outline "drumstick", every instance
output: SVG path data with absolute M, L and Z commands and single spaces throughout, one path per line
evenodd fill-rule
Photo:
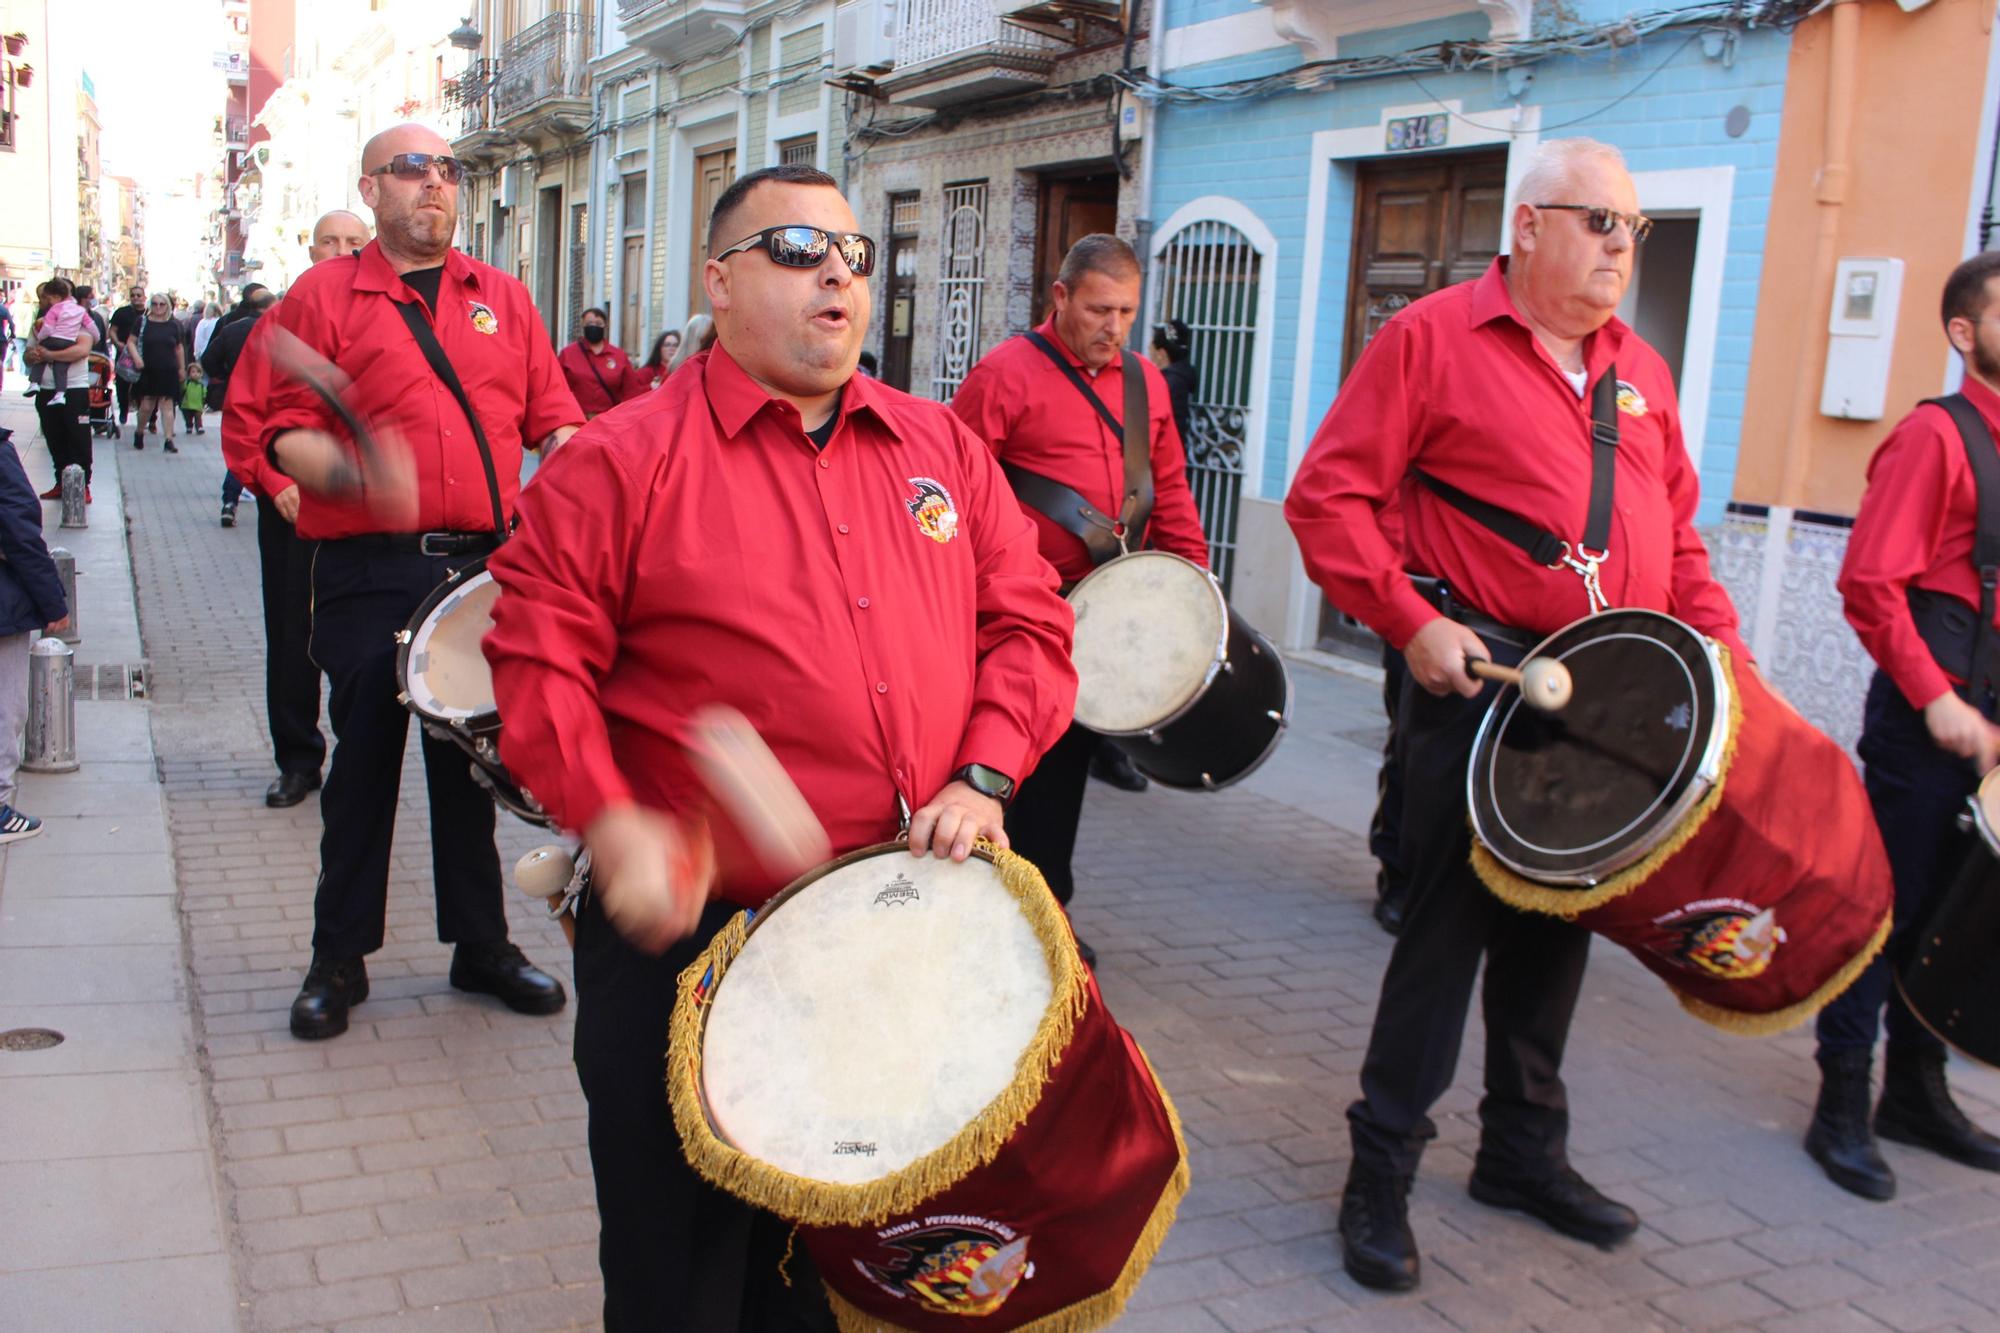
M 1544 657 L 1529 658 L 1519 669 L 1502 666 L 1483 658 L 1471 657 L 1465 662 L 1468 675 L 1515 686 L 1529 706 L 1545 711 L 1560 711 L 1572 698 L 1573 684 L 1569 670 L 1558 660 Z
M 709 705 L 695 712 L 683 731 L 683 744 L 700 778 L 766 870 L 787 880 L 827 861 L 831 855 L 831 842 L 811 808 L 763 739 L 739 711 L 723 705 Z
M 270 340 L 269 351 L 274 366 L 283 374 L 304 386 L 345 426 L 360 453 L 372 463 L 381 457 L 379 448 L 363 420 L 340 396 L 341 391 L 351 386 L 351 379 L 337 366 L 287 329 L 275 328 Z

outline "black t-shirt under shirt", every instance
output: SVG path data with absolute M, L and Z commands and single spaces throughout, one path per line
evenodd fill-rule
M 831 412 L 824 423 L 819 427 L 806 432 L 816 449 L 823 451 L 830 441 L 839 421 L 841 401 L 843 395 L 837 395 Z
M 406 272 L 401 275 L 403 282 L 419 295 L 435 318 L 441 280 L 444 267 L 440 266 Z

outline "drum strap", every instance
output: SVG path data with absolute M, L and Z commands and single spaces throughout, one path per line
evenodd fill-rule
M 453 395 L 467 417 L 480 455 L 491 504 L 496 537 L 503 542 L 509 534 L 492 452 L 478 415 L 425 314 L 419 310 L 417 302 L 407 303 L 392 301 L 423 353 L 433 373 Z
M 1061 487 L 1066 496 L 1055 496 L 1045 488 L 1061 484 L 1022 469 L 1009 469 L 1010 481 L 1015 470 L 1044 483 L 1042 493 L 1055 499 L 1064 512 L 1078 515 L 1071 521 L 1024 493 L 1021 498 L 1085 542 L 1096 564 L 1141 544 L 1155 499 L 1148 429 L 1150 410 L 1142 363 L 1131 351 L 1120 352 L 1124 421 L 1115 417 L 1067 358 L 1037 330 L 1023 335 L 1055 365 L 1122 442 L 1124 485 L 1119 516 L 1115 523 L 1067 487 Z M 1105 544 L 1077 530 L 1076 521 L 1110 529 L 1111 541 Z M 1081 512 L 1069 501 L 1071 497 L 1083 506 Z M 1098 554 L 1100 545 L 1108 547 L 1108 554 Z
M 1413 472 L 1421 484 L 1462 513 L 1523 551 L 1531 560 L 1550 568 L 1569 567 L 1585 579 L 1593 613 L 1608 605 L 1598 584 L 1598 570 L 1607 553 L 1615 491 L 1616 457 L 1620 435 L 1617 417 L 1617 378 L 1615 365 L 1608 365 L 1593 387 L 1591 415 L 1592 465 L 1591 486 L 1582 542 L 1574 547 L 1559 536 L 1538 527 L 1516 513 L 1472 495 L 1418 468 Z
M 1984 710 L 1986 699 L 2000 697 L 2000 647 L 1993 632 L 1997 590 L 2000 586 L 2000 454 L 1981 414 L 1962 393 L 1924 400 L 1947 411 L 1956 426 L 1974 478 L 1976 495 L 1976 522 L 1972 561 L 1977 571 L 1981 590 L 1977 624 L 1974 628 L 1967 685 L 1973 690 L 1973 703 Z

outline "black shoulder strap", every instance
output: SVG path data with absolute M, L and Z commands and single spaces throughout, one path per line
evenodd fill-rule
M 1084 544 L 1093 564 L 1101 564 L 1120 555 L 1123 551 L 1117 538 L 1117 523 L 1073 489 L 1041 474 L 1004 460 L 999 464 L 1016 497 L 1080 540 Z
M 1120 517 L 1129 547 L 1139 546 L 1154 500 L 1148 429 L 1150 417 L 1147 389 L 1138 357 L 1129 351 L 1121 352 L 1121 373 L 1125 421 L 1119 421 L 1085 380 L 1053 344 L 1035 330 L 1024 334 L 1065 376 L 1123 443 L 1124 483 Z
M 1945 409 L 1957 428 L 1976 486 L 1976 522 L 1972 561 L 1978 573 L 1981 592 L 1971 663 L 1974 680 L 1969 682 L 1980 694 L 1973 700 L 1978 707 L 1986 695 L 2000 694 L 2000 663 L 1993 660 L 1995 645 L 1993 628 L 1996 606 L 1996 588 L 2000 588 L 2000 453 L 1982 416 L 1962 392 L 1924 401 Z
M 618 398 L 612 391 L 596 363 L 597 358 L 590 353 L 586 347 L 584 355 L 587 364 L 605 394 L 610 406 L 615 408 L 618 404 Z
M 422 351 L 432 371 L 456 399 L 469 421 L 480 455 L 491 502 L 495 534 L 501 541 L 506 539 L 508 530 L 492 452 L 479 418 L 426 316 L 418 308 L 418 302 L 404 303 L 391 300 Z

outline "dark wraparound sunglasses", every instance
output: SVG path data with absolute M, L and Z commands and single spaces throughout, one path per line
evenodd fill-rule
M 717 253 L 713 258 L 719 261 L 739 253 L 761 248 L 779 265 L 803 269 L 816 268 L 824 262 L 830 249 L 837 249 L 852 274 L 859 278 L 869 277 L 875 264 L 876 244 L 872 239 L 859 233 L 832 233 L 817 227 L 797 223 L 765 229 Z
M 1619 212 L 1608 208 L 1569 204 L 1538 203 L 1533 206 L 1539 209 L 1570 211 L 1582 213 L 1588 230 L 1597 235 L 1610 235 L 1619 222 L 1626 223 L 1635 244 L 1645 240 L 1653 225 L 1652 220 L 1640 214 Z
M 369 175 L 394 175 L 397 179 L 407 181 L 420 181 L 425 179 L 430 168 L 435 166 L 442 181 L 447 184 L 457 184 L 465 173 L 464 163 L 452 156 L 410 152 L 393 155 L 387 163 L 368 172 Z

